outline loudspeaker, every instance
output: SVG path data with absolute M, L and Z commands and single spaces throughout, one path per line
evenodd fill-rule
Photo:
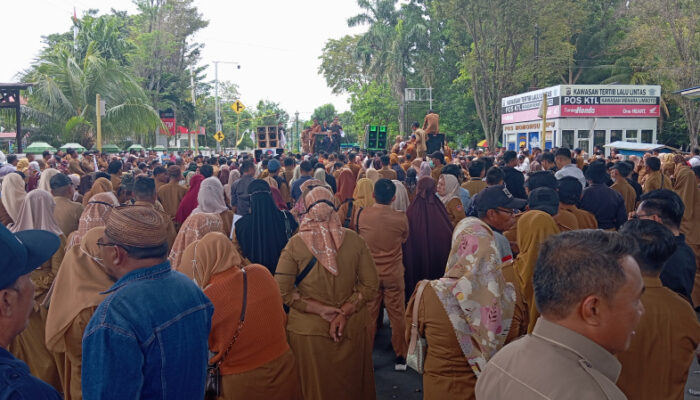
M 261 126 L 257 128 L 257 147 L 262 148 L 278 148 L 278 126 Z
M 387 141 L 387 126 L 368 125 L 366 133 L 366 148 L 373 150 L 382 150 L 386 149 Z
M 314 144 L 313 153 L 319 153 L 323 152 L 332 153 L 332 144 L 330 138 L 325 134 L 314 134 Z
M 258 162 L 262 159 L 263 150 L 257 149 L 254 152 L 255 161 Z

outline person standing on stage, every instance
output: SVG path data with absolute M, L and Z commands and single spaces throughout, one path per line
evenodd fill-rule
M 418 122 L 413 122 L 412 127 L 413 134 L 416 138 L 415 143 L 415 149 L 417 157 L 425 161 L 427 151 L 426 138 L 426 131 L 420 128 Z
M 439 151 L 442 145 L 436 136 L 439 132 L 439 115 L 432 110 L 429 110 L 427 115 L 425 116 L 422 129 L 426 131 L 426 144 L 428 153 L 432 153 L 436 151 Z

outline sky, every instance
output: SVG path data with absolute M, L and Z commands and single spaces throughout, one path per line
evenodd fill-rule
M 315 108 L 331 102 L 339 113 L 349 109 L 346 95 L 333 95 L 318 70 L 322 50 L 328 38 L 339 38 L 345 35 L 362 33 L 367 27 L 348 28 L 346 19 L 361 12 L 355 0 L 303 0 L 299 1 L 273 0 L 234 1 L 214 0 L 195 0 L 195 4 L 210 24 L 195 36 L 196 41 L 205 44 L 200 64 L 208 66 L 207 79 L 214 81 L 214 61 L 228 61 L 241 63 L 238 70 L 235 65 L 219 64 L 219 81 L 228 80 L 238 85 L 243 104 L 252 108 L 262 99 L 278 102 L 293 118 L 296 111 L 300 113 L 300 119 L 308 119 Z M 41 36 L 70 30 L 74 6 L 79 17 L 89 8 L 96 8 L 107 14 L 111 8 L 135 13 L 136 9 L 131 0 L 0 0 L 3 17 L 3 32 L 16 32 L 13 43 L 7 40 L 0 41 L 0 52 L 3 56 L 0 66 L 0 82 L 15 82 L 16 74 L 30 66 L 41 49 Z

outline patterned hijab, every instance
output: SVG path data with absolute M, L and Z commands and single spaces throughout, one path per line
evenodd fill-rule
M 25 182 L 19 174 L 15 173 L 9 173 L 3 179 L 2 184 L 1 201 L 8 214 L 13 221 L 17 221 L 22 204 L 27 194 L 25 190 Z
M 515 290 L 512 284 L 506 282 L 501 271 L 501 264 L 493 233 L 489 227 L 479 219 L 471 217 L 463 219 L 456 227 L 452 239 L 452 247 L 450 252 L 444 277 L 430 282 L 450 319 L 461 348 L 474 372 L 478 377 L 488 361 L 503 345 L 509 330 L 514 311 Z
M 189 216 L 181 227 L 173 244 L 169 257 L 171 265 L 174 270 L 179 270 L 181 266 L 183 253 L 186 247 L 193 242 L 200 239 L 210 232 L 216 232 L 225 233 L 223 226 L 223 222 L 221 218 L 218 214 L 206 213 L 200 213 Z
M 333 206 L 333 195 L 329 190 L 324 187 L 316 187 L 309 192 L 305 197 L 305 204 L 307 204 L 307 210 L 302 219 L 299 229 L 299 235 L 311 252 L 328 271 L 336 277 L 338 274 L 338 267 L 336 258 L 338 249 L 341 247 L 345 233 L 338 216 Z
M 104 218 L 107 212 L 114 207 L 119 207 L 119 202 L 115 195 L 110 191 L 94 195 L 84 208 L 79 221 L 78 230 L 70 234 L 68 243 L 66 247 L 66 251 L 75 246 L 80 244 L 82 239 L 90 229 L 105 225 Z

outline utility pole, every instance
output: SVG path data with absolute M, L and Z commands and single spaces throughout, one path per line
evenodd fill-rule
M 540 29 L 538 24 L 535 25 L 534 45 L 534 49 L 535 69 L 533 80 L 533 85 L 532 89 L 535 90 L 538 88 L 538 82 L 539 60 L 539 47 L 540 33 Z
M 193 69 L 190 70 L 191 86 L 191 92 L 192 102 L 195 118 L 195 127 L 194 144 L 195 150 L 194 154 L 198 154 L 199 152 L 198 140 L 199 130 L 198 121 L 196 117 L 197 116 L 196 109 L 196 99 L 195 92 L 194 77 L 194 73 Z M 190 137 L 190 144 L 192 143 L 191 136 Z
M 231 64 L 236 65 L 239 70 L 240 68 L 240 63 L 236 62 L 226 61 L 213 61 L 215 68 L 215 110 L 216 128 L 217 132 L 222 131 L 221 114 L 218 92 L 219 87 L 218 74 L 218 63 L 227 64 Z M 221 149 L 220 142 L 217 141 L 217 153 L 220 153 Z
M 295 119 L 297 143 L 297 152 L 299 147 L 299 146 L 301 139 L 300 133 L 299 130 L 299 113 L 297 110 L 295 113 Z

